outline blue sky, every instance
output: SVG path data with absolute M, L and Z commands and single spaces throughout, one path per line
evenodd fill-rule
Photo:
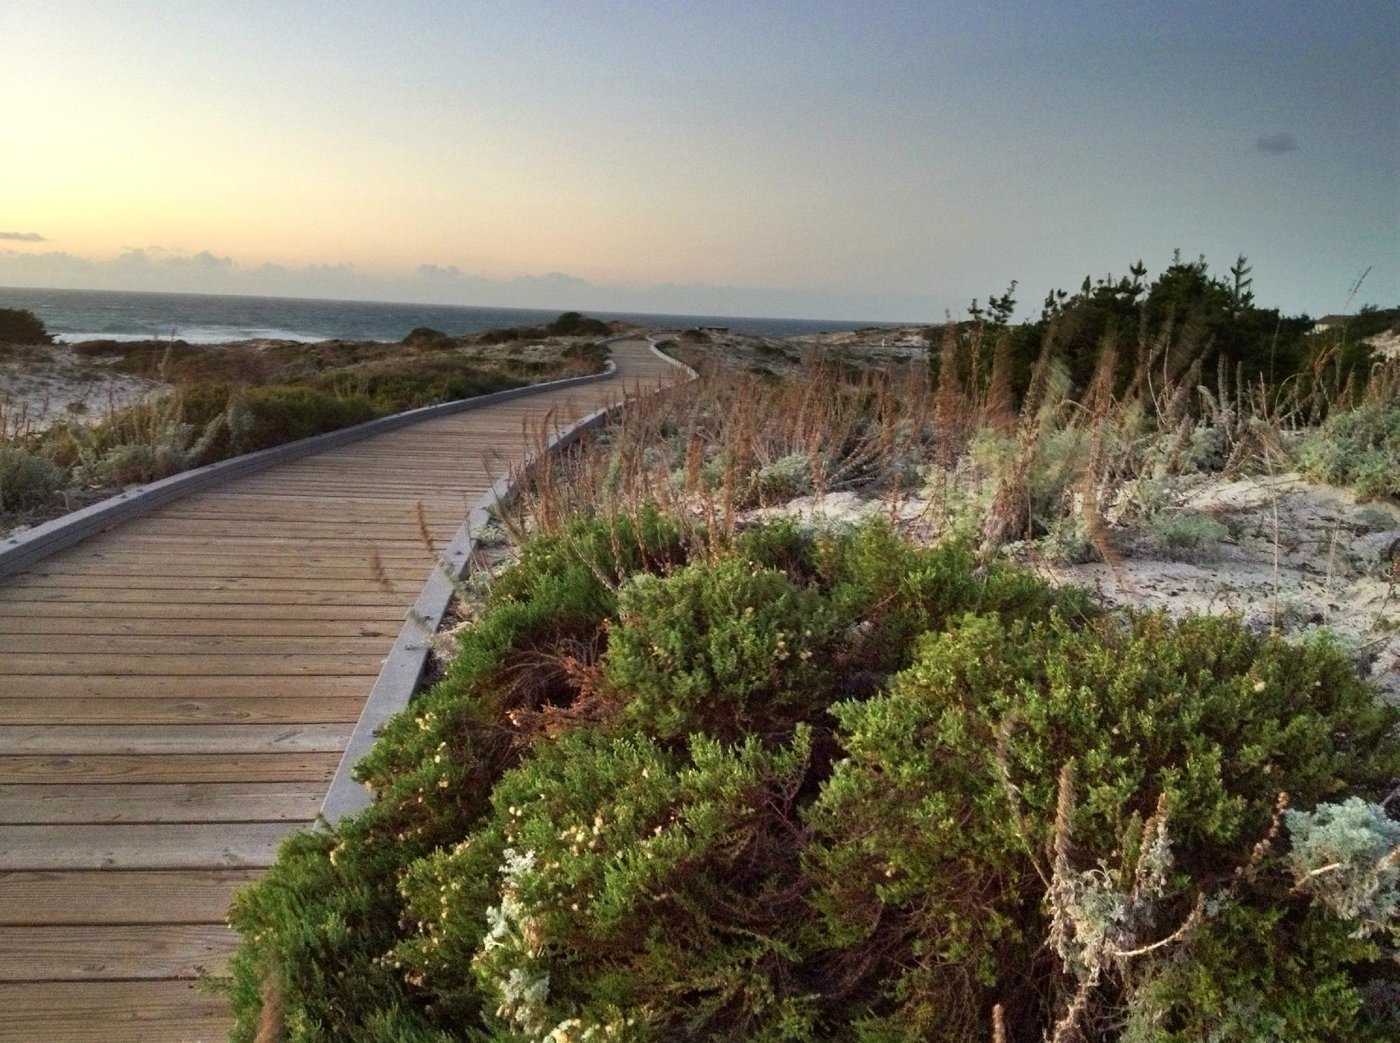
M 1369 268 L 1357 301 L 1400 303 L 1400 11 L 1393 0 L 1334 3 L 725 3 L 215 2 L 10 0 L 0 11 L 8 58 L 1 72 L 0 150 L 25 161 L 0 164 L 0 284 L 276 293 L 531 306 L 933 321 L 1019 279 L 1023 315 L 1049 290 L 1143 261 L 1160 271 L 1176 247 L 1223 272 L 1241 251 L 1251 258 L 1260 303 L 1315 314 L 1342 309 L 1352 284 Z

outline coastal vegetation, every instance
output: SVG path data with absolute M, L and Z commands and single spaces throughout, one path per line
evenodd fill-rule
M 0 344 L 25 345 L 51 344 L 53 339 L 42 322 L 31 312 L 24 309 L 0 308 Z
M 0 397 L 0 531 L 47 518 L 111 494 L 125 485 L 146 482 L 239 454 L 334 430 L 415 407 L 465 398 L 542 381 L 601 371 L 608 353 L 596 336 L 608 326 L 569 312 L 549 325 L 498 341 L 495 331 L 462 337 L 414 329 L 400 344 L 336 341 L 307 344 L 284 342 L 196 345 L 178 341 L 86 341 L 63 348 L 87 374 L 115 374 L 153 390 L 138 402 L 109 403 L 95 411 L 84 401 L 76 402 L 58 422 L 40 423 L 27 401 Z M 27 352 L 26 359 L 38 367 L 57 347 L 15 347 L 51 344 L 41 321 L 28 312 L 0 313 L 0 352 Z
M 378 800 L 357 819 L 289 841 L 269 877 L 237 898 L 231 918 L 247 939 L 232 967 L 240 1038 L 252 1038 L 271 994 L 288 1038 L 467 1039 L 984 1039 L 999 1018 L 1011 1039 L 1103 1037 L 1107 1025 L 1139 1038 L 1199 1039 L 1273 1025 L 1283 1039 L 1322 1038 L 1341 1025 L 1358 1038 L 1387 1038 L 1396 970 L 1394 826 L 1378 807 L 1400 766 L 1396 710 L 1380 706 L 1337 648 L 1249 634 L 1232 620 L 1098 613 L 1078 590 L 1055 590 L 1014 567 L 979 567 L 967 544 L 914 548 L 877 522 L 848 533 L 812 534 L 784 521 L 748 529 L 722 548 L 649 508 L 632 517 L 579 519 L 524 544 L 519 565 L 502 575 L 444 678 L 390 725 L 359 772 Z M 1335 895 L 1326 896 L 1310 873 L 1338 863 Z M 1290 841 L 1330 833 L 1315 852 Z
M 1358 673 L 1359 651 L 1322 628 L 1298 629 L 1277 591 L 1263 620 L 1122 609 L 1031 571 L 1047 563 L 1092 560 L 1119 571 L 1137 539 L 1172 557 L 1201 557 L 1240 535 L 1210 514 L 1177 509 L 1176 491 L 1201 479 L 1273 481 L 1294 467 L 1375 500 L 1366 533 L 1400 532 L 1390 465 L 1400 424 L 1400 372 L 1348 325 L 1315 334 L 1253 306 L 1243 257 L 1224 281 L 1177 259 L 1158 282 L 1107 280 L 1052 298 L 1037 321 L 1011 326 L 1012 290 L 899 357 L 773 344 L 716 366 L 717 337 L 683 336 L 670 347 L 703 371 L 700 382 L 636 402 L 597 437 L 526 474 L 494 527 L 514 546 L 514 564 L 461 590 L 463 626 L 433 677 L 356 770 L 376 798 L 364 813 L 288 840 L 267 878 L 236 896 L 230 920 L 244 937 L 227 982 L 239 1039 L 514 1040 L 1030 1040 L 1393 1039 L 1400 1028 L 1400 711 Z M 863 521 L 811 520 L 814 503 L 848 495 L 871 505 Z M 1377 554 L 1354 565 L 1395 586 L 1400 563 Z M 1366 311 L 1366 323 L 1388 331 L 1400 315 Z M 1275 570 L 1281 557 L 1278 499 L 1272 501 Z M 1394 627 L 1382 599 L 1373 627 Z

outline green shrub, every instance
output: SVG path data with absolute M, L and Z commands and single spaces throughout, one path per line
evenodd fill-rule
M 65 483 L 66 474 L 52 462 L 44 457 L 15 446 L 0 447 L 0 512 L 16 513 L 45 506 Z
M 947 632 L 923 637 L 915 662 L 878 698 L 833 706 L 848 759 L 838 764 L 811 813 L 817 837 L 806 856 L 818 886 L 814 902 L 854 961 L 882 956 L 872 989 L 870 1030 L 896 1038 L 969 1039 L 993 1002 L 1043 1025 L 1054 1019 L 1053 997 L 1027 988 L 1056 972 L 1043 943 L 1051 929 L 1042 905 L 1061 768 L 1072 761 L 1088 787 L 1072 813 L 1077 864 L 1113 866 L 1135 843 L 1159 798 L 1169 808 L 1173 870 L 1156 908 L 1158 924 L 1181 923 L 1200 891 L 1234 913 L 1218 922 L 1208 919 L 1184 952 L 1193 980 L 1234 981 L 1263 1011 L 1289 1020 L 1300 979 L 1281 975 L 1276 989 L 1260 981 L 1287 944 L 1303 946 L 1313 961 L 1302 980 L 1352 980 L 1328 1010 L 1354 1024 L 1358 981 L 1347 979 L 1348 964 L 1370 969 L 1374 953 L 1343 943 L 1349 928 L 1300 905 L 1271 880 L 1235 900 L 1228 892 L 1229 868 L 1248 864 L 1255 844 L 1267 835 L 1279 791 L 1303 807 L 1349 792 L 1373 790 L 1400 769 L 1395 710 L 1380 707 L 1340 654 L 1324 644 L 1293 646 L 1275 638 L 1255 638 L 1229 619 L 1133 615 L 1076 628 L 1061 620 L 1032 624 L 971 615 Z M 1119 972 L 1169 1024 L 1197 1002 L 1185 982 L 1125 965 Z M 1249 955 L 1241 938 L 1268 928 L 1272 944 Z M 1133 994 L 1106 986 L 1100 1000 L 1109 1011 Z M 892 937 L 915 940 L 891 949 Z
M 425 326 L 419 326 L 410 331 L 401 341 L 404 345 L 416 347 L 436 347 L 441 346 L 450 341 L 449 336 L 444 332 Z
M 814 488 L 809 456 L 803 452 L 782 457 L 760 468 L 754 476 L 757 497 L 761 505 L 783 504 L 797 497 L 810 494 Z
M 562 356 L 567 359 L 585 362 L 600 369 L 605 366 L 609 358 L 610 353 L 606 343 L 583 341 L 571 343 L 563 349 Z
M 1400 402 L 1372 398 L 1353 409 L 1334 413 L 1299 447 L 1298 464 L 1306 475 L 1331 484 L 1353 486 L 1361 499 L 1400 498 Z
M 43 322 L 33 312 L 26 309 L 0 308 L 0 344 L 35 345 L 53 344 L 53 337 L 48 332 Z
M 408 917 L 425 925 L 394 954 L 424 986 L 445 995 L 457 1017 L 478 1008 L 493 1039 L 557 1039 L 565 1027 L 573 1038 L 627 1038 L 782 1039 L 806 1019 L 811 1000 L 781 986 L 781 967 L 794 965 L 802 923 L 800 891 L 793 888 L 796 866 L 784 853 L 797 826 L 792 804 L 811 751 L 808 734 L 798 729 L 789 745 L 771 751 L 752 738 L 733 748 L 696 736 L 685 753 L 673 753 L 642 737 L 572 733 L 544 747 L 497 783 L 490 822 L 465 842 L 415 865 L 404 882 Z
M 607 323 L 591 317 L 587 317 L 575 311 L 569 311 L 561 314 L 546 327 L 548 334 L 554 336 L 607 336 L 611 331 Z
M 625 716 L 648 733 L 668 739 L 699 733 L 733 739 L 751 732 L 770 734 L 775 727 L 784 731 L 822 706 L 827 673 L 822 667 L 833 624 L 830 611 L 818 594 L 795 585 L 785 574 L 738 558 L 694 565 L 666 577 L 640 576 L 622 589 L 604 663 L 608 683 L 627 695 Z
M 357 395 L 366 398 L 377 412 L 386 414 L 435 403 L 453 401 L 520 386 L 526 381 L 480 365 L 463 355 L 435 359 L 422 359 L 366 370 L 360 374 Z
M 1162 551 L 1171 556 L 1188 558 L 1207 555 L 1214 551 L 1221 542 L 1228 538 L 1229 530 L 1225 525 L 1209 515 L 1169 511 L 1155 513 L 1147 522 L 1147 529 L 1155 545 Z
M 237 1039 L 251 1039 L 267 982 L 274 983 L 291 1039 L 971 1040 L 991 1038 L 992 1006 L 1002 1004 L 1011 1039 L 1041 1040 L 1082 991 L 1081 1025 L 1092 1038 L 1392 1038 L 1370 999 L 1400 987 L 1391 931 L 1356 927 L 1393 919 L 1394 882 L 1381 850 L 1398 828 L 1367 803 L 1359 819 L 1347 798 L 1379 799 L 1400 769 L 1399 711 L 1380 707 L 1335 648 L 1253 636 L 1230 620 L 1088 613 L 1083 599 L 1008 568 L 979 569 L 966 547 L 911 548 L 882 525 L 824 535 L 785 521 L 742 533 L 728 552 L 682 539 L 677 522 L 649 509 L 634 518 L 584 519 L 529 544 L 493 590 L 445 678 L 390 722 L 358 773 L 377 793 L 369 810 L 322 834 L 293 838 L 266 879 L 237 896 L 231 919 L 245 939 L 231 966 Z M 1311 889 L 1299 882 L 1334 857 L 1353 869 Z M 1286 790 L 1299 814 L 1284 833 L 1276 799 Z
M 336 430 L 373 419 L 379 413 L 364 397 L 342 397 L 328 392 L 295 385 L 264 385 L 244 389 L 240 393 L 248 418 L 242 444 L 237 447 L 238 451 L 249 452 Z

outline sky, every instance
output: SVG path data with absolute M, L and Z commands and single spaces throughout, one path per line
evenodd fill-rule
M 857 2 L 345 0 L 6 0 L 0 8 L 0 285 L 262 294 L 526 307 L 934 322 L 1017 281 L 1018 317 L 1035 316 L 1046 293 L 1144 261 L 1155 274 L 1179 251 L 1223 274 L 1241 253 L 1250 259 L 1258 304 L 1316 316 L 1365 303 L 1400 304 L 1400 5 L 1393 0 L 1180 2 Z

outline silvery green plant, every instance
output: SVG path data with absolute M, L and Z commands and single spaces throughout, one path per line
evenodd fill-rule
M 1384 930 L 1400 942 L 1400 888 L 1400 824 L 1390 818 L 1382 806 L 1352 797 L 1339 804 L 1320 804 L 1311 812 L 1289 810 L 1284 818 L 1292 841 L 1286 861 L 1299 889 L 1315 898 L 1341 918 L 1357 922 L 1353 937 L 1368 937 Z

